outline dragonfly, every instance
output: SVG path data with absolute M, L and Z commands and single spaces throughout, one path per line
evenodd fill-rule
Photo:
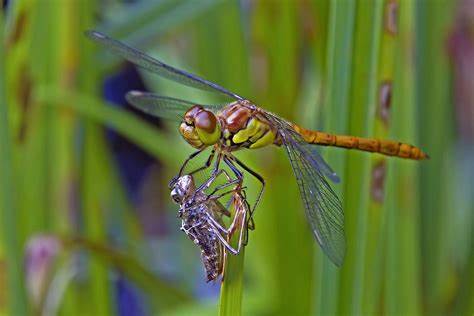
M 344 260 L 346 245 L 344 229 L 344 214 L 341 202 L 329 182 L 337 183 L 341 180 L 318 152 L 315 145 L 330 146 L 352 149 L 415 160 L 427 159 L 428 155 L 419 148 L 403 142 L 334 134 L 307 129 L 253 104 L 250 100 L 239 95 L 215 83 L 169 65 L 140 51 L 97 31 L 89 31 L 85 34 L 94 41 L 137 66 L 163 77 L 187 86 L 203 90 L 216 92 L 231 99 L 230 103 L 218 105 L 206 105 L 147 92 L 131 91 L 127 93 L 126 98 L 131 105 L 150 115 L 167 119 L 180 120 L 179 131 L 184 140 L 196 149 L 184 163 L 178 175 L 181 175 L 187 163 L 207 148 L 213 148 L 204 168 L 209 167 L 215 157 L 214 169 L 216 173 L 221 160 L 234 172 L 237 179 L 243 182 L 243 170 L 255 177 L 262 184 L 257 199 L 250 213 L 250 220 L 265 188 L 265 181 L 262 176 L 248 167 L 234 156 L 233 152 L 244 149 L 256 149 L 271 145 L 276 145 L 285 149 L 294 173 L 298 185 L 306 216 L 316 240 L 324 252 L 335 265 L 340 267 Z
M 182 221 L 181 229 L 201 250 L 201 259 L 206 270 L 207 282 L 214 281 L 223 275 L 227 251 L 234 255 L 239 254 L 242 248 L 247 242 L 247 235 L 248 231 L 245 226 L 247 222 L 246 218 L 250 210 L 250 206 L 246 198 L 245 189 L 238 185 L 232 189 L 219 194 L 212 193 L 207 195 L 205 191 L 217 177 L 212 176 L 202 185 L 197 188 L 193 176 L 187 174 L 180 177 L 174 182 L 171 193 L 172 199 L 181 206 L 178 215 Z M 229 228 L 225 228 L 222 218 L 232 216 L 228 208 L 232 205 L 234 212 L 233 220 Z M 239 236 L 236 249 L 229 244 L 231 239 L 235 232 L 239 232 Z M 232 194 L 231 199 L 226 207 L 218 200 L 229 194 Z M 229 181 L 219 186 L 216 191 L 221 190 L 233 183 L 228 176 Z

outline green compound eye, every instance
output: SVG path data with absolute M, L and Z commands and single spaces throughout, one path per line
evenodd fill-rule
M 203 110 L 195 115 L 195 127 L 199 137 L 202 142 L 207 145 L 212 145 L 218 142 L 220 135 L 220 125 L 218 124 L 216 116 L 212 112 L 205 110 Z

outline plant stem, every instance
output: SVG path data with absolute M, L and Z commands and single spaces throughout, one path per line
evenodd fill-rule
M 243 247 L 238 255 L 234 255 L 227 253 L 225 262 L 224 275 L 222 281 L 220 299 L 219 314 L 220 316 L 235 315 L 241 315 L 243 282 L 243 278 L 245 247 Z M 239 240 L 239 231 L 233 234 L 231 241 L 232 247 L 236 248 Z
M 26 315 L 28 308 L 24 286 L 22 247 L 19 240 L 19 229 L 17 229 L 18 214 L 15 199 L 15 187 L 13 170 L 12 149 L 8 117 L 8 110 L 5 93 L 5 63 L 4 48 L 0 49 L 0 155 L 0 206 L 3 240 L 2 239 L 7 268 L 6 279 L 7 277 L 8 309 L 10 315 Z M 0 13 L 0 43 L 4 43 L 3 35 L 4 31 L 3 17 Z
M 241 315 L 242 300 L 243 278 L 244 254 L 245 250 L 243 248 L 240 253 L 236 256 L 229 254 L 227 257 L 225 267 L 225 274 L 222 282 L 220 299 L 219 316 L 232 315 Z
M 448 190 L 443 172 L 447 165 L 448 149 L 453 143 L 451 122 L 450 117 L 453 105 L 450 101 L 451 86 L 449 62 L 446 56 L 446 46 L 445 41 L 447 29 L 452 17 L 452 2 L 437 2 L 431 3 L 420 1 L 416 3 L 415 27 L 416 33 L 415 51 L 417 71 L 415 79 L 416 92 L 415 96 L 417 113 L 417 126 L 419 130 L 419 145 L 427 151 L 431 158 L 429 163 L 420 164 L 420 187 L 421 209 L 420 220 L 423 225 L 421 229 L 421 266 L 424 267 L 422 276 L 423 284 L 425 313 L 431 315 L 442 309 L 445 290 L 443 286 L 445 279 L 445 274 L 450 264 L 446 254 L 446 243 L 448 238 L 445 234 L 447 224 L 446 220 L 451 214 L 446 205 L 450 205 L 446 194 Z
M 325 79 L 326 89 L 325 98 L 326 118 L 324 128 L 332 132 L 347 133 L 349 114 L 350 83 L 352 70 L 351 57 L 353 50 L 353 44 L 356 2 L 346 2 L 333 0 L 329 2 L 328 33 L 327 37 L 326 70 Z M 340 280 L 340 270 L 335 267 L 322 252 L 318 250 L 319 272 L 321 276 L 320 283 L 316 288 L 319 303 L 316 307 L 318 314 L 327 315 L 336 314 L 341 297 Z M 338 173 L 339 177 L 345 181 L 345 167 L 347 153 L 328 151 L 325 157 L 330 162 L 333 169 Z M 345 184 L 333 186 L 339 196 L 344 198 L 343 193 Z
M 347 242 L 347 254 L 344 266 L 341 271 L 339 314 L 362 314 L 363 289 L 367 287 L 365 268 L 372 260 L 366 256 L 366 249 L 368 222 L 368 211 L 370 191 L 370 157 L 361 153 L 349 152 L 346 159 L 345 172 L 344 207 L 345 211 L 345 226 Z M 347 130 L 350 135 L 359 135 L 368 136 L 373 134 L 373 123 L 377 97 L 377 70 L 382 29 L 383 3 L 379 1 L 373 6 L 360 1 L 355 10 L 355 22 L 354 27 L 352 65 L 350 97 L 348 107 L 348 125 Z

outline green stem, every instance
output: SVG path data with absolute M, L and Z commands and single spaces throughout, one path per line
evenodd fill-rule
M 443 173 L 447 165 L 448 150 L 453 142 L 452 134 L 453 130 L 450 118 L 452 114 L 452 104 L 450 100 L 451 87 L 449 63 L 447 58 L 445 39 L 453 11 L 453 2 L 433 1 L 435 2 L 417 1 L 416 6 L 416 41 L 415 50 L 417 71 L 415 83 L 416 89 L 417 126 L 419 130 L 419 145 L 427 151 L 431 158 L 429 163 L 420 164 L 420 189 L 421 209 L 420 220 L 423 225 L 421 231 L 422 253 L 421 253 L 423 272 L 424 312 L 430 315 L 436 315 L 443 309 L 445 273 L 451 266 L 445 250 L 447 238 L 445 233 L 446 225 L 446 220 L 450 216 L 450 209 L 445 207 L 450 203 L 447 199 L 447 189 Z
M 225 274 L 222 282 L 220 299 L 219 316 L 232 315 L 241 315 L 243 282 L 243 277 L 244 255 L 245 251 L 243 248 L 237 256 L 229 255 L 228 254 L 225 266 Z
M 238 255 L 227 254 L 226 256 L 223 280 L 222 280 L 220 300 L 219 313 L 220 316 L 224 316 L 231 315 L 236 316 L 241 315 L 242 301 L 243 283 L 244 263 L 245 247 L 243 247 Z M 232 236 L 231 244 L 235 249 L 238 244 L 239 234 L 239 230 Z
M 356 2 L 348 2 L 332 0 L 329 4 L 328 30 L 326 62 L 326 92 L 325 103 L 326 113 L 325 130 L 336 133 L 347 133 L 350 90 L 350 84 L 352 69 L 351 58 L 353 50 L 353 44 Z M 321 278 L 316 289 L 319 303 L 317 307 L 318 314 L 327 315 L 332 315 L 337 313 L 342 291 L 340 286 L 341 270 L 335 267 L 322 252 L 318 250 L 319 262 L 319 271 Z M 326 159 L 331 162 L 331 166 L 338 174 L 341 179 L 345 179 L 345 166 L 347 153 L 343 152 L 328 151 Z M 344 199 L 342 193 L 344 189 L 343 185 L 333 186 L 339 196 Z
M 18 234 L 20 230 L 16 229 L 18 220 L 19 220 L 15 198 L 15 178 L 13 173 L 12 146 L 9 128 L 8 111 L 5 93 L 5 51 L 2 47 L 0 51 L 0 156 L 0 207 L 3 238 L 3 245 L 8 274 L 6 273 L 8 294 L 9 314 L 14 315 L 26 315 L 28 308 L 24 285 L 22 246 L 21 247 Z M 3 15 L 0 13 L 0 43 L 4 43 L 3 36 L 4 32 Z
M 345 172 L 345 189 L 344 193 L 345 225 L 347 244 L 347 253 L 345 263 L 341 271 L 339 313 L 355 315 L 364 313 L 362 305 L 364 291 L 367 287 L 367 277 L 365 273 L 365 267 L 372 262 L 372 257 L 366 257 L 366 248 L 368 225 L 368 212 L 370 189 L 370 156 L 355 152 L 349 152 L 346 159 Z M 370 4 L 360 0 L 356 6 L 355 15 L 352 61 L 353 61 L 351 77 L 350 101 L 348 105 L 348 126 L 347 130 L 350 135 L 361 135 L 366 137 L 373 134 L 373 123 L 377 97 L 377 70 L 382 29 L 383 2 L 379 1 L 374 4 Z

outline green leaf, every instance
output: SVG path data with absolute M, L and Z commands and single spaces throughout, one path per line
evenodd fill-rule
M 7 309 L 8 313 L 12 315 L 27 315 L 28 311 L 28 302 L 26 298 L 24 281 L 23 248 L 20 242 L 19 229 L 21 222 L 17 208 L 16 197 L 16 179 L 13 172 L 14 168 L 13 161 L 13 150 L 10 131 L 9 116 L 5 92 L 6 79 L 5 76 L 5 51 L 2 47 L 0 50 L 0 156 L 0 207 L 2 238 L 2 253 L 5 258 L 6 264 L 6 272 L 8 308 Z M 4 26 L 3 15 L 0 13 L 0 43 L 4 43 Z
M 36 99 L 40 101 L 47 101 L 50 105 L 73 109 L 82 115 L 103 125 L 113 129 L 152 155 L 165 161 L 170 162 L 178 163 L 176 157 L 182 156 L 182 152 L 178 151 L 170 138 L 157 128 L 146 122 L 140 119 L 131 113 L 113 106 L 105 106 L 104 102 L 95 98 L 72 91 L 60 91 L 57 87 L 39 87 Z
M 349 117 L 350 82 L 352 71 L 352 63 L 355 11 L 355 1 L 340 1 L 334 0 L 330 2 L 329 17 L 326 69 L 327 73 L 325 79 L 327 88 L 325 104 L 325 122 L 324 127 L 328 133 L 347 133 Z M 326 315 L 334 315 L 338 311 L 340 271 L 322 252 L 318 250 L 320 283 L 316 289 L 319 296 L 317 309 L 319 314 Z M 341 184 L 334 187 L 342 202 L 345 197 L 340 193 L 344 192 L 344 185 L 346 185 L 345 168 L 346 153 L 339 150 L 332 149 L 327 151 L 326 157 L 332 167 L 342 180 Z M 349 240 L 345 242 L 350 245 Z

